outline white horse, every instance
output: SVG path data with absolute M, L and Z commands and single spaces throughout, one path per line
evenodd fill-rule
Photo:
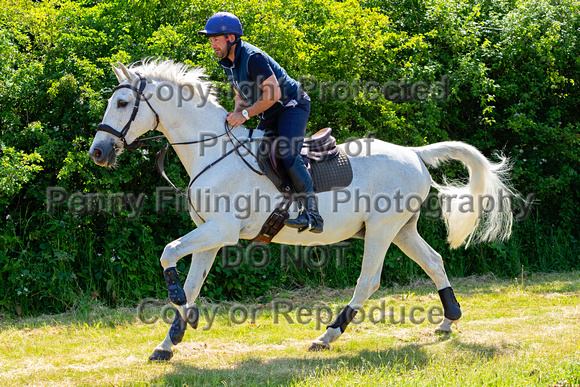
M 511 234 L 512 221 L 509 196 L 515 194 L 505 183 L 510 168 L 506 159 L 494 164 L 473 147 L 462 142 L 445 142 L 414 148 L 399 146 L 377 140 L 367 139 L 362 144 L 351 147 L 362 149 L 361 154 L 350 158 L 354 176 L 351 184 L 339 196 L 332 192 L 317 193 L 321 215 L 325 221 L 324 232 L 317 234 L 309 232 L 298 233 L 296 229 L 283 228 L 272 242 L 304 246 L 330 244 L 354 237 L 365 238 L 362 266 L 353 297 L 336 319 L 313 343 L 309 350 L 327 349 L 343 332 L 356 313 L 378 288 L 385 255 L 391 243 L 395 243 L 403 252 L 420 265 L 435 283 L 445 309 L 445 318 L 438 327 L 439 331 L 450 332 L 452 323 L 461 318 L 461 311 L 450 285 L 441 256 L 424 241 L 417 231 L 420 204 L 427 198 L 431 186 L 437 187 L 442 204 L 442 215 L 448 227 L 448 241 L 453 249 L 465 243 L 506 239 Z M 237 244 L 238 240 L 255 238 L 281 195 L 267 177 L 254 173 L 237 153 L 232 153 L 213 166 L 209 172 L 198 175 L 205 168 L 234 147 L 229 136 L 225 135 L 224 121 L 227 114 L 210 91 L 211 84 L 203 79 L 203 71 L 168 61 L 152 61 L 128 68 L 121 64 L 113 69 L 120 83 L 109 100 L 105 115 L 89 151 L 90 156 L 99 166 L 110 167 L 116 164 L 118 155 L 147 131 L 157 127 L 171 143 L 194 141 L 188 145 L 175 145 L 174 149 L 190 177 L 198 177 L 190 187 L 191 216 L 197 227 L 192 231 L 164 247 L 160 262 L 166 274 L 170 297 L 179 312 L 165 339 L 155 349 L 150 360 L 168 360 L 173 356 L 172 347 L 181 341 L 186 325 L 181 317 L 189 314 L 220 247 Z M 450 184 L 438 185 L 432 181 L 426 166 L 438 167 L 440 162 L 459 159 L 469 170 L 469 182 L 465 185 Z M 190 270 L 183 286 L 168 274 L 181 258 L 193 253 Z M 242 192 L 253 203 L 263 203 L 248 214 L 233 207 L 227 197 L 234 198 Z M 248 138 L 250 130 L 240 125 L 230 133 L 241 140 Z M 257 161 L 246 152 L 244 160 L 258 170 Z M 373 204 L 382 199 L 379 204 L 365 207 L 362 198 L 366 194 Z M 399 206 L 394 202 L 387 210 L 387 201 L 399 197 Z M 256 152 L 258 141 L 248 144 Z M 254 131 L 254 137 L 259 138 L 264 132 Z M 199 141 L 213 136 L 210 147 L 208 141 Z M 131 109 L 144 101 L 140 109 Z M 297 215 L 293 206 L 290 217 Z

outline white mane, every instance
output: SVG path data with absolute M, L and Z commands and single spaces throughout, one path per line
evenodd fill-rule
M 179 86 L 190 86 L 198 96 L 201 89 L 202 95 L 207 96 L 209 102 L 220 105 L 214 92 L 212 82 L 205 79 L 206 75 L 204 69 L 200 67 L 191 68 L 187 65 L 182 63 L 177 63 L 172 60 L 144 59 L 143 61 L 134 63 L 129 66 L 130 70 L 140 73 L 157 81 L 164 82 L 171 82 Z

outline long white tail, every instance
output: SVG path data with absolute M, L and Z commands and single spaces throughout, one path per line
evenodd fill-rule
M 441 162 L 446 162 L 450 160 L 458 160 L 466 166 L 469 172 L 469 182 L 465 185 L 445 180 L 444 185 L 440 185 L 434 182 L 432 184 L 439 192 L 439 202 L 441 206 L 442 214 L 448 229 L 448 241 L 452 249 L 460 246 L 467 240 L 466 247 L 471 243 L 483 242 L 507 239 L 511 234 L 513 218 L 511 207 L 511 198 L 518 194 L 508 185 L 508 177 L 511 167 L 508 158 L 500 156 L 501 161 L 497 163 L 492 163 L 473 146 L 460 142 L 442 142 L 422 147 L 412 148 L 428 166 L 438 167 Z

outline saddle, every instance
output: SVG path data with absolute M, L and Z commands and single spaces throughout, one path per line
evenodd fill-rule
M 352 168 L 347 154 L 341 149 L 336 146 L 336 140 L 331 134 L 332 130 L 328 127 L 319 131 L 310 137 L 304 139 L 301 155 L 312 178 L 314 189 L 317 193 L 339 189 L 347 187 L 352 182 L 353 176 Z M 295 192 L 290 179 L 285 170 L 279 156 L 278 148 L 279 138 L 268 138 L 263 140 L 260 146 L 258 161 L 262 171 L 284 195 L 284 199 L 265 222 L 259 234 L 251 241 L 258 241 L 268 244 L 284 226 L 284 222 L 289 216 L 288 211 Z
M 331 134 L 331 128 L 325 128 L 311 136 L 304 139 L 301 155 L 306 166 L 312 178 L 315 192 L 324 192 L 347 187 L 352 182 L 353 176 L 352 169 L 347 154 L 341 149 L 336 146 L 336 140 Z M 259 155 L 259 162 L 262 172 L 272 181 L 279 191 L 285 194 L 290 194 L 294 193 L 291 181 L 284 168 L 279 156 L 279 138 L 268 138 L 262 141 Z

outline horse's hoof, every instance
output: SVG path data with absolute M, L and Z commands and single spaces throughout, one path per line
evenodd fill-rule
M 173 357 L 173 353 L 170 349 L 169 351 L 163 350 L 159 350 L 155 349 L 153 353 L 149 358 L 149 361 L 168 361 Z
M 448 331 L 438 328 L 434 330 L 435 334 L 443 336 L 449 336 L 451 333 L 451 331 Z
M 314 343 L 310 346 L 309 351 L 310 352 L 317 352 L 327 350 L 331 349 L 330 348 L 330 346 L 325 344 L 315 343 Z

